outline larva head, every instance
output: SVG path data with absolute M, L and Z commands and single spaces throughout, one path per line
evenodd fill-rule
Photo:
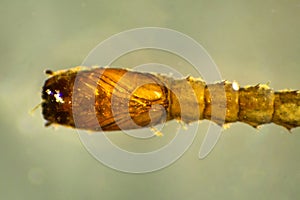
M 74 81 L 75 75 L 61 73 L 57 73 L 45 81 L 42 92 L 42 112 L 45 120 L 47 120 L 46 125 L 47 126 L 51 124 L 58 124 L 70 126 L 74 126 L 74 123 L 72 113 L 72 92 Z

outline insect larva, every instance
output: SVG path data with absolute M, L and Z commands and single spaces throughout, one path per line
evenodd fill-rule
M 231 83 L 226 81 L 213 84 L 207 84 L 202 80 L 189 77 L 177 80 L 170 77 L 158 74 L 136 72 L 124 69 L 114 68 L 86 68 L 78 67 L 72 69 L 56 72 L 46 71 L 50 76 L 44 84 L 42 94 L 42 103 L 43 115 L 46 121 L 46 125 L 57 124 L 83 129 L 95 131 L 101 130 L 106 131 L 133 129 L 144 127 L 150 127 L 168 120 L 177 119 L 187 123 L 198 120 L 209 119 L 221 125 L 238 121 L 244 122 L 254 127 L 262 124 L 275 123 L 289 129 L 300 126 L 300 92 L 287 90 L 275 92 L 266 85 L 251 86 L 240 88 L 236 82 Z

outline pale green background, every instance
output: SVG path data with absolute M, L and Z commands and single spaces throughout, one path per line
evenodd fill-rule
M 110 169 L 97 161 L 84 149 L 75 130 L 60 127 L 56 129 L 43 127 L 43 120 L 39 110 L 35 111 L 33 116 L 28 113 L 36 104 L 40 103 L 40 93 L 45 77 L 42 70 L 49 68 L 54 70 L 71 67 L 80 64 L 91 49 L 100 42 L 112 35 L 131 28 L 150 26 L 156 26 L 174 29 L 189 35 L 204 46 L 218 65 L 223 78 L 229 80 L 237 80 L 243 85 L 270 82 L 270 86 L 276 89 L 299 88 L 300 58 L 300 1 L 177 1 L 43 1 L 2 1 L 0 3 L 1 44 L 0 103 L 1 110 L 0 167 L 0 199 L 227 199 L 299 199 L 300 169 L 300 128 L 293 130 L 291 135 L 282 128 L 272 124 L 264 126 L 258 131 L 244 124 L 236 123 L 225 131 L 214 151 L 204 160 L 198 160 L 198 153 L 208 122 L 201 123 L 203 131 L 199 130 L 199 134 L 190 149 L 174 164 L 162 170 L 153 173 L 137 175 L 123 173 Z

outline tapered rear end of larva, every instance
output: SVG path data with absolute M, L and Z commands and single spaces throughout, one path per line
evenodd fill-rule
M 266 85 L 262 84 L 240 88 L 236 82 L 231 83 L 227 81 L 211 84 L 206 84 L 204 81 L 190 78 L 182 80 L 175 80 L 171 88 L 180 94 L 178 100 L 170 99 L 173 103 L 170 109 L 171 114 L 175 113 L 181 120 L 187 123 L 196 120 L 196 109 L 199 111 L 198 120 L 207 119 L 221 125 L 238 121 L 246 123 L 253 127 L 257 127 L 262 124 L 275 123 L 288 129 L 300 126 L 300 95 L 299 91 L 285 91 L 275 92 Z M 180 113 L 180 105 L 179 101 L 182 102 L 188 102 L 190 106 L 186 113 Z M 197 97 L 193 98 L 188 93 L 186 84 L 188 84 L 193 90 Z M 197 100 L 198 105 L 195 106 Z
M 283 91 L 275 92 L 266 85 L 257 85 L 239 89 L 239 121 L 247 123 L 255 127 L 262 124 L 273 123 L 277 124 L 286 128 L 289 130 L 296 127 L 300 126 L 300 96 L 299 91 Z
M 287 129 L 291 129 L 300 126 L 300 95 L 299 91 L 282 91 L 278 92 L 275 92 L 274 108 L 274 112 L 272 121 L 277 124 L 286 127 Z

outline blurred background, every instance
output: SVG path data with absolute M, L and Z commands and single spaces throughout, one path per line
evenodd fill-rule
M 218 66 L 223 79 L 237 81 L 242 85 L 268 83 L 273 89 L 300 89 L 299 78 L 300 66 L 300 2 L 296 0 L 284 1 L 205 1 L 82 1 L 14 1 L 2 0 L 0 4 L 1 42 L 0 105 L 1 109 L 0 162 L 0 199 L 233 199 L 298 199 L 300 195 L 299 187 L 300 179 L 300 128 L 292 130 L 292 134 L 283 128 L 273 124 L 266 125 L 257 130 L 245 124 L 235 123 L 224 131 L 217 145 L 208 157 L 203 160 L 198 159 L 199 149 L 210 121 L 203 121 L 193 144 L 181 158 L 167 168 L 147 174 L 128 174 L 108 168 L 92 157 L 83 146 L 76 131 L 65 127 L 45 127 L 40 108 L 31 114 L 31 109 L 41 102 L 40 94 L 45 78 L 44 69 L 58 70 L 80 65 L 88 54 L 96 45 L 114 34 L 133 28 L 152 26 L 169 28 L 185 33 L 204 46 Z M 162 52 L 148 50 L 133 53 L 116 60 L 115 65 L 136 65 L 149 62 L 165 62 L 178 70 L 184 75 L 193 75 L 193 67 Z M 172 132 L 166 132 L 164 137 L 151 142 L 137 140 L 134 142 L 119 131 L 110 137 L 120 146 L 135 151 L 145 151 L 163 144 L 172 138 Z M 169 126 L 176 126 L 177 122 L 171 122 Z

